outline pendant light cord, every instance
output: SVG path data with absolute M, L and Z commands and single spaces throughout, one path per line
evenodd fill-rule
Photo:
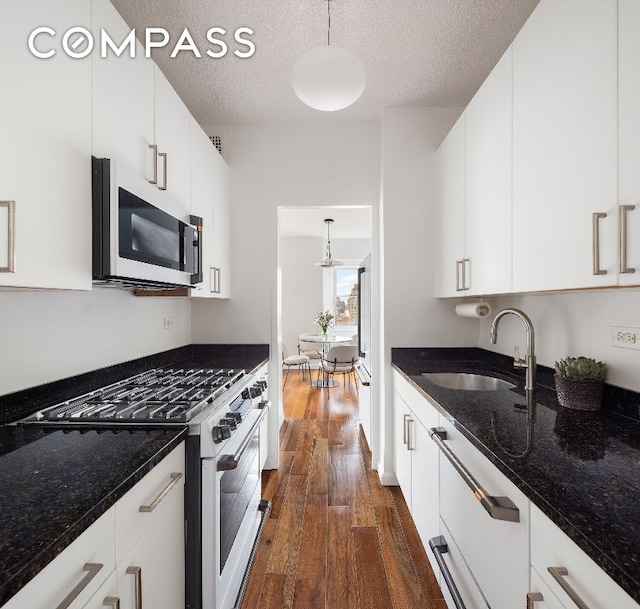
M 330 31 L 331 23 L 330 8 L 330 4 L 332 0 L 326 0 L 327 1 L 328 17 L 328 29 L 327 36 L 328 46 L 330 46 Z

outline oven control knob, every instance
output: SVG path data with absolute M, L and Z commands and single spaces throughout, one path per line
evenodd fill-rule
M 212 428 L 212 433 L 213 439 L 215 443 L 219 443 L 226 439 L 230 438 L 231 434 L 231 428 L 227 425 L 217 425 Z
M 242 416 L 240 412 L 232 412 L 230 411 L 225 414 L 225 418 L 230 418 L 236 421 L 236 424 L 238 424 L 243 421 L 242 420 Z
M 237 427 L 237 421 L 233 418 L 225 418 L 227 417 L 220 419 L 219 424 L 223 426 L 227 426 L 234 432 Z

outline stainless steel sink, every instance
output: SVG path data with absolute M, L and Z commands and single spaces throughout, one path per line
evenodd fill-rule
M 489 391 L 513 389 L 517 386 L 511 383 L 494 377 L 471 373 L 440 372 L 434 373 L 422 373 L 421 375 L 427 380 L 438 386 L 449 389 L 472 391 Z

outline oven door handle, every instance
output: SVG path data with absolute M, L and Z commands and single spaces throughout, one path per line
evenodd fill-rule
M 271 405 L 270 401 L 267 401 L 264 405 L 258 418 L 253 425 L 251 429 L 234 455 L 224 454 L 219 457 L 217 463 L 217 471 L 227 471 L 236 469 L 243 454 L 249 445 L 253 437 L 258 430 Z

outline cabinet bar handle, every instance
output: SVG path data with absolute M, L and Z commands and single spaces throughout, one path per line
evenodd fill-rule
M 635 273 L 635 268 L 627 268 L 627 212 L 635 210 L 635 205 L 619 205 L 619 273 L 624 274 L 628 274 Z
M 113 609 L 120 609 L 120 598 L 116 597 L 106 597 L 103 601 L 103 606 L 107 607 L 111 607 Z
M 142 571 L 141 567 L 137 566 L 131 566 L 126 569 L 126 575 L 134 575 L 135 579 L 135 596 L 136 600 L 135 609 L 143 609 L 142 600 Z
M 168 166 L 168 155 L 165 151 L 164 153 L 158 153 L 158 156 L 163 158 L 163 184 L 160 188 L 160 190 L 167 190 L 167 186 L 168 180 L 167 176 Z
M 149 180 L 149 184 L 157 184 L 158 178 L 158 158 L 157 145 L 153 144 L 149 144 L 148 146 L 153 152 L 153 179 Z
M 220 293 L 220 267 L 211 267 L 211 277 L 210 282 L 211 286 L 210 289 L 211 293 L 218 294 Z
M 558 583 L 564 591 L 579 609 L 590 609 L 588 605 L 584 601 L 577 593 L 574 588 L 563 578 L 568 575 L 568 570 L 564 567 L 548 567 L 547 570 Z
M 447 433 L 445 429 L 441 428 L 431 428 L 428 432 L 431 438 L 437 445 L 447 459 L 473 492 L 476 498 L 492 518 L 511 522 L 519 522 L 519 508 L 507 497 L 498 497 L 492 496 L 487 493 L 450 448 L 444 442 L 447 438 Z
M 462 288 L 463 290 L 467 290 L 470 288 L 470 284 L 467 283 L 467 279 L 468 279 L 466 270 L 467 268 L 467 264 L 470 264 L 470 260 L 469 258 L 465 258 L 461 260 L 462 264 Z M 470 272 L 469 275 L 470 277 Z
M 414 420 L 410 418 L 407 421 L 407 450 L 411 451 L 415 450 L 415 447 L 411 445 L 411 426 L 414 422 Z
M 463 268 L 463 260 L 456 260 L 456 291 L 463 291 L 464 289 L 464 285 L 463 283 L 461 287 L 461 274 L 460 269 L 462 265 Z M 464 276 L 462 276 L 462 280 L 464 283 Z
M 7 262 L 6 266 L 0 267 L 0 272 L 5 273 L 15 273 L 15 201 L 0 201 L 0 208 L 4 207 L 7 208 L 8 229 L 7 236 Z
M 527 594 L 526 609 L 534 609 L 534 603 L 539 601 L 543 601 L 544 599 L 542 594 L 538 592 L 532 592 Z
M 448 546 L 444 537 L 442 535 L 429 540 L 429 545 L 435 557 L 437 563 L 441 571 L 446 584 L 454 602 L 456 609 L 467 609 L 461 597 L 454 580 L 444 560 L 443 555 L 448 552 Z
M 171 490 L 178 482 L 183 476 L 183 473 L 174 473 L 170 474 L 171 481 L 169 483 L 163 490 L 154 500 L 150 505 L 141 505 L 139 508 L 139 512 L 151 512 L 161 503 Z
M 592 246 L 593 268 L 593 275 L 606 275 L 607 271 L 600 268 L 600 239 L 599 220 L 607 217 L 607 213 L 601 212 L 594 212 L 592 215 Z
M 83 578 L 71 591 L 55 609 L 67 609 L 87 586 L 97 575 L 104 565 L 100 563 L 86 563 L 83 567 L 83 571 L 87 572 Z
M 407 427 L 407 422 L 410 416 L 411 415 L 405 414 L 403 416 L 403 444 L 408 445 L 408 441 L 407 436 L 408 436 Z

